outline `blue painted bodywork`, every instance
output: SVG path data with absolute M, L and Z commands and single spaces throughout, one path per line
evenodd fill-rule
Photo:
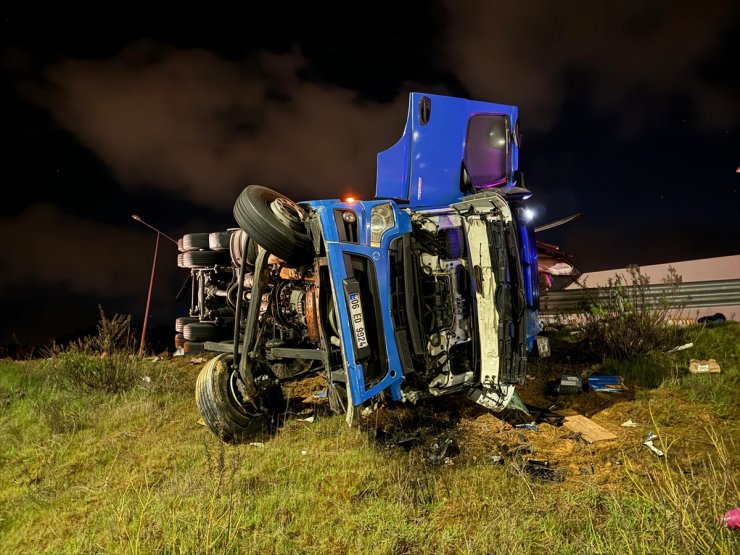
M 517 107 L 429 94 L 411 93 L 408 116 L 403 136 L 394 146 L 378 154 L 376 198 L 385 200 L 360 201 L 349 203 L 338 200 L 322 200 L 305 202 L 319 216 L 334 296 L 337 303 L 341 339 L 353 405 L 358 405 L 387 389 L 395 401 L 402 398 L 401 385 L 404 379 L 400 357 L 394 336 L 391 312 L 391 272 L 388 256 L 390 242 L 412 231 L 410 215 L 402 209 L 414 210 L 446 207 L 462 199 L 461 183 L 469 121 L 471 117 L 481 114 L 493 114 L 507 116 L 511 136 L 506 180 L 496 185 L 501 188 L 512 188 L 518 167 L 518 138 L 514 138 L 518 111 Z M 357 360 L 355 342 L 350 322 L 350 314 L 342 282 L 349 277 L 344 254 L 362 255 L 372 261 L 380 294 L 379 314 L 365 314 L 364 318 L 374 318 L 382 325 L 387 363 L 386 376 L 366 390 L 362 363 Z M 536 324 L 538 288 L 537 279 L 537 255 L 532 228 L 515 212 L 519 237 L 527 301 L 528 318 Z M 379 248 L 370 245 L 370 210 L 376 205 L 387 202 L 391 199 L 396 225 L 384 233 Z M 351 210 L 357 215 L 358 243 L 341 242 L 334 214 L 334 209 Z M 429 118 L 423 125 L 420 111 L 424 109 L 424 98 L 428 99 Z M 527 338 L 530 350 L 537 330 Z
M 421 93 L 411 93 L 407 120 L 403 135 L 394 146 L 378 154 L 377 165 L 376 198 L 394 198 L 397 202 L 416 207 L 431 207 L 446 206 L 459 200 L 462 195 L 460 187 L 462 166 L 465 151 L 468 126 L 471 117 L 481 114 L 498 114 L 508 117 L 512 134 L 517 128 L 518 108 L 513 106 Z M 514 173 L 519 168 L 517 139 L 510 142 L 511 154 L 509 163 L 508 180 L 500 186 L 512 186 Z M 430 113 L 427 124 L 422 124 L 420 113 L 423 98 L 429 99 Z
M 332 201 L 312 201 L 307 203 L 320 218 L 334 295 L 337 302 L 342 348 L 345 356 L 351 396 L 356 406 L 389 388 L 393 400 L 401 400 L 401 384 L 403 380 L 400 357 L 392 332 L 394 326 L 391 318 L 390 295 L 390 268 L 387 255 L 391 240 L 411 232 L 411 223 L 408 214 L 400 211 L 397 205 L 393 204 L 396 225 L 384 234 L 378 247 L 370 247 L 370 211 L 373 206 L 388 201 L 361 201 L 349 204 L 338 200 Z M 350 323 L 349 307 L 346 302 L 342 284 L 345 279 L 349 277 L 344 260 L 344 254 L 356 254 L 364 256 L 373 261 L 380 295 L 380 315 L 364 314 L 365 318 L 379 317 L 383 329 L 388 363 L 386 375 L 375 385 L 369 389 L 365 389 L 364 371 L 361 363 L 356 360 L 354 339 Z M 359 240 L 357 244 L 340 242 L 334 218 L 333 211 L 338 208 L 352 210 L 356 213 L 359 233 Z

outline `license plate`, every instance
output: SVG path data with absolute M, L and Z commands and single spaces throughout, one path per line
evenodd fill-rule
M 356 345 L 358 350 L 369 346 L 367 338 L 367 334 L 364 322 L 364 318 L 362 310 L 360 294 L 359 292 L 354 292 L 349 294 L 350 319 L 352 324 Z

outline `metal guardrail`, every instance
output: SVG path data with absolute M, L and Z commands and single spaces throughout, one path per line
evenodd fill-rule
M 705 281 L 683 283 L 678 286 L 662 284 L 653 284 L 645 286 L 645 302 L 649 305 L 657 305 L 664 301 L 671 308 L 692 308 L 740 305 L 740 279 Z M 589 304 L 609 297 L 613 288 L 604 287 L 602 288 L 586 288 L 551 292 L 542 296 L 540 313 L 545 314 L 563 314 L 584 312 Z M 625 286 L 627 296 L 636 293 L 634 286 Z

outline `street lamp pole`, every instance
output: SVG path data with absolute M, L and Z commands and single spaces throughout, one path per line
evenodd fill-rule
M 139 356 L 143 356 L 146 333 L 152 293 L 156 266 L 160 236 L 163 236 L 168 239 L 176 245 L 177 245 L 177 241 L 153 226 L 144 221 L 137 215 L 132 215 L 132 219 L 139 222 L 153 230 L 157 233 L 153 260 L 152 265 L 145 312 L 139 350 Z

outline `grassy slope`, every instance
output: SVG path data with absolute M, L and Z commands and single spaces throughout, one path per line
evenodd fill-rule
M 492 465 L 483 457 L 458 456 L 451 465 L 430 466 L 421 447 L 408 451 L 372 441 L 367 426 L 348 430 L 342 418 L 320 414 L 314 424 L 291 420 L 262 445 L 223 446 L 198 421 L 192 390 L 199 367 L 182 362 L 148 363 L 144 368 L 152 381 L 121 395 L 71 390 L 59 386 L 42 362 L 0 362 L 0 553 L 131 552 L 352 553 L 544 553 L 739 552 L 739 535 L 716 525 L 724 511 L 739 504 L 737 401 L 740 377 L 740 325 L 730 324 L 720 327 L 688 330 L 696 348 L 663 359 L 663 384 L 602 412 L 601 419 L 629 414 L 652 423 L 661 434 L 668 456 L 664 461 L 653 457 L 634 439 L 600 450 L 593 446 L 576 445 L 576 453 L 594 457 L 596 472 L 571 474 L 564 483 L 536 483 L 506 465 Z M 684 370 L 690 357 L 704 358 L 715 357 L 723 367 L 722 375 L 690 376 Z

